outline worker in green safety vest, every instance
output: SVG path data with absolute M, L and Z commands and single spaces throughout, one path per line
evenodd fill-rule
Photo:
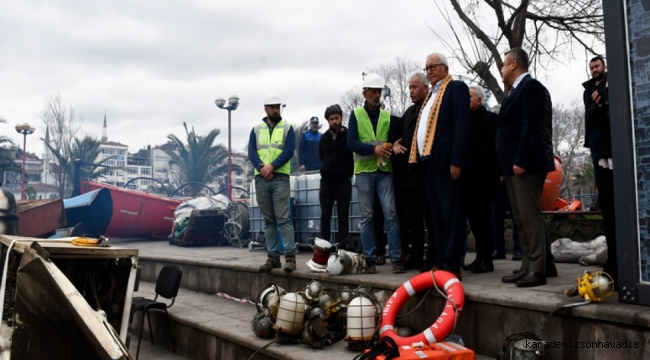
M 385 86 L 384 80 L 377 74 L 368 74 L 364 81 L 363 95 L 366 103 L 352 112 L 349 121 L 348 146 L 354 153 L 354 165 L 355 183 L 362 215 L 360 232 L 365 264 L 365 273 L 376 273 L 376 264 L 373 222 L 373 205 L 375 194 L 378 195 L 384 217 L 384 227 L 388 234 L 389 252 L 394 273 L 404 273 L 404 268 L 401 257 L 401 245 L 399 227 L 394 198 L 391 157 L 392 152 L 398 153 L 404 153 L 406 149 L 401 144 L 401 139 L 397 140 L 393 139 L 391 128 L 391 117 L 388 111 L 380 109 L 380 100 L 382 91 Z M 392 144 L 392 149 L 385 145 Z
M 279 226 L 284 249 L 285 261 L 284 271 L 289 272 L 296 270 L 295 255 L 296 251 L 294 230 L 290 215 L 290 179 L 291 161 L 295 148 L 295 137 L 293 127 L 281 117 L 282 102 L 279 96 L 271 93 L 264 102 L 264 108 L 267 115 L 261 122 L 252 129 L 249 140 L 248 151 L 249 159 L 254 169 L 256 198 L 264 221 L 264 232 L 268 257 L 267 261 L 260 267 L 260 272 L 267 272 L 273 269 L 281 267 L 277 227 Z

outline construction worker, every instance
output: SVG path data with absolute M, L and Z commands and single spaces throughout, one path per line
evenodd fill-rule
M 262 119 L 262 123 L 255 126 L 251 131 L 248 148 L 248 155 L 255 172 L 255 186 L 257 199 L 264 221 L 264 229 L 268 258 L 266 262 L 259 268 L 260 272 L 267 272 L 281 267 L 277 227 L 279 225 L 284 249 L 285 259 L 284 271 L 290 272 L 296 269 L 294 228 L 290 216 L 290 179 L 291 161 L 295 148 L 295 137 L 293 127 L 281 118 L 281 106 L 282 102 L 279 96 L 271 93 L 265 100 L 264 107 L 267 116 Z
M 385 85 L 383 79 L 378 74 L 368 74 L 364 81 L 363 92 L 365 104 L 352 112 L 349 119 L 348 146 L 354 153 L 355 186 L 358 194 L 362 217 L 361 226 L 361 241 L 366 264 L 365 273 L 376 273 L 376 264 L 373 222 L 373 205 L 375 193 L 377 194 L 383 211 L 385 228 L 388 233 L 389 253 L 394 273 L 404 273 L 404 267 L 401 260 L 401 246 L 398 219 L 395 206 L 392 173 L 392 166 L 390 157 L 392 152 L 401 153 L 406 149 L 400 145 L 401 140 L 396 141 L 391 131 L 390 112 L 380 109 L 380 100 L 382 91 Z M 389 143 L 394 143 L 392 149 L 384 145 Z

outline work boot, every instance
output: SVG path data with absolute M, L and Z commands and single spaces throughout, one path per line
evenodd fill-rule
M 392 266 L 393 270 L 393 273 L 396 274 L 404 273 L 405 271 L 403 264 L 401 261 L 397 260 L 398 261 L 391 261 Z
M 273 269 L 276 268 L 280 268 L 281 266 L 280 258 L 278 257 L 274 257 L 268 256 L 267 260 L 264 264 L 260 266 L 259 271 L 262 272 L 269 272 Z
M 294 255 L 289 255 L 285 256 L 285 265 L 283 270 L 286 272 L 291 272 L 295 270 L 296 270 L 296 260 Z
M 376 267 L 376 263 L 373 261 L 367 261 L 366 259 L 366 263 L 364 271 L 365 274 L 373 274 L 377 273 Z

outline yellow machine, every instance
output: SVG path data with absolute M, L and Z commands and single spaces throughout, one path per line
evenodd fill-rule
M 564 293 L 570 297 L 580 295 L 585 301 L 592 302 L 599 302 L 608 297 L 613 293 L 614 287 L 614 282 L 611 276 L 604 272 L 598 271 L 593 273 L 586 271 L 583 277 L 577 279 L 578 285 L 576 288 L 572 288 L 564 291 Z

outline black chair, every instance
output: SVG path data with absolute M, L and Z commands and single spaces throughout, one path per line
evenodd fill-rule
M 155 291 L 156 295 L 153 300 L 140 297 L 133 298 L 132 305 L 132 312 L 143 311 L 140 327 L 140 331 L 137 348 L 136 359 L 138 359 L 141 340 L 144 322 L 144 318 L 147 317 L 149 327 L 151 344 L 154 345 L 153 335 L 153 331 L 149 314 L 149 310 L 154 309 L 163 310 L 167 319 L 167 323 L 173 352 L 175 352 L 175 346 L 171 329 L 170 320 L 167 309 L 172 307 L 179 290 L 182 275 L 182 271 L 180 267 L 175 265 L 167 265 L 162 268 L 157 278 Z M 157 301 L 158 295 L 166 299 L 171 299 L 171 303 L 168 305 L 165 303 Z

